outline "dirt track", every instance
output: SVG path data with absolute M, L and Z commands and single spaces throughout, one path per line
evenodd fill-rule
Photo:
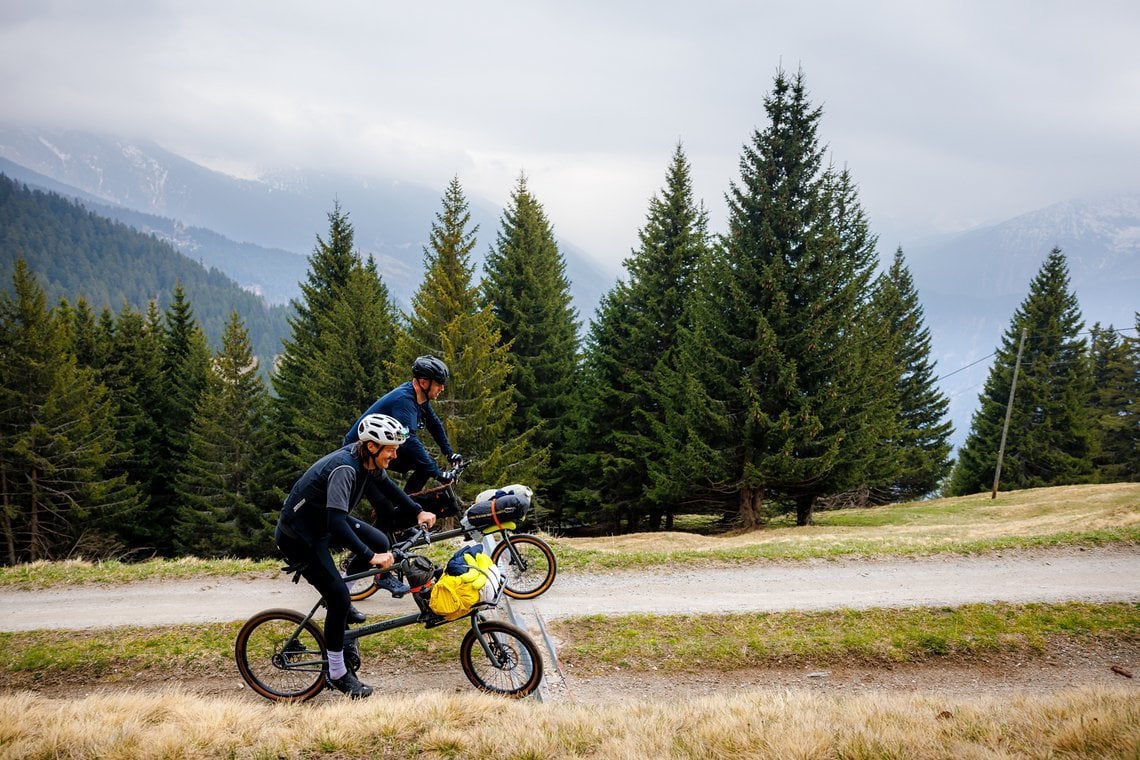
M 1140 549 L 1105 549 L 1015 552 L 969 557 L 949 555 L 910 559 L 763 562 L 745 566 L 692 567 L 663 571 L 560 576 L 552 589 L 535 603 L 514 603 L 525 618 L 537 608 L 545 620 L 574 615 L 649 612 L 668 614 L 754 610 L 763 611 L 949 605 L 981 602 L 1140 601 Z M 1113 667 L 1140 673 L 1140 641 L 1091 641 L 1081 644 L 1063 643 L 1036 657 L 1000 656 L 965 662 L 941 659 L 917 664 L 868 666 L 857 663 L 821 662 L 789 667 L 774 666 L 717 673 L 659 674 L 649 672 L 577 673 L 573 662 L 564 663 L 561 674 L 549 668 L 544 698 L 554 701 L 616 702 L 632 698 L 658 701 L 756 688 L 822 691 L 838 695 L 874 691 L 917 691 L 960 696 L 1046 692 L 1081 686 L 1126 686 L 1140 690 L 1140 679 L 1123 677 Z M 0 591 L 0 631 L 236 621 L 268 607 L 309 608 L 315 597 L 307 584 L 293 585 L 283 574 L 260 578 L 152 582 L 115 586 L 84 585 L 33 592 Z M 258 700 L 229 669 L 222 675 L 175 668 L 160 673 L 84 681 L 68 677 L 69 694 L 122 689 L 176 689 L 196 694 L 233 696 Z M 470 688 L 458 666 L 384 661 L 365 663 L 360 676 L 392 696 L 435 690 L 463 692 Z M 376 596 L 358 605 L 373 618 L 410 612 L 412 601 Z M 52 690 L 52 684 L 30 677 L 11 687 Z M 338 698 L 327 691 L 318 700 Z
M 941 555 L 915 559 L 855 560 L 817 560 L 799 563 L 767 562 L 744 565 L 588 575 L 563 574 L 536 604 L 547 619 L 575 615 L 655 612 L 663 614 L 951 605 L 981 602 L 1140 601 L 1140 549 L 1068 549 L 1059 551 L 1012 552 L 982 556 Z M 81 629 L 126 625 L 155 625 L 243 620 L 259 610 L 274 607 L 308 609 L 316 599 L 305 582 L 294 585 L 282 574 L 268 577 L 152 582 L 115 586 L 80 585 L 43 591 L 0 591 L 0 630 L 9 631 L 55 628 Z M 415 608 L 411 599 L 394 600 L 379 594 L 357 605 L 371 616 L 406 613 Z

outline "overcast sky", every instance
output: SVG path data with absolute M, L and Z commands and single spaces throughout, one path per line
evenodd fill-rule
M 643 226 L 649 197 L 660 191 L 674 146 L 680 141 L 692 165 L 695 191 L 712 213 L 713 229 L 724 228 L 724 194 L 737 175 L 741 148 L 765 122 L 763 103 L 778 68 L 804 71 L 812 103 L 824 109 L 819 133 L 835 163 L 849 167 L 884 250 L 929 233 L 961 230 L 1073 198 L 1140 190 L 1140 1 L 735 2 L 731 0 L 402 2 L 383 0 L 0 0 L 0 121 L 141 136 L 219 169 L 247 175 L 260 166 L 322 167 L 388 175 L 440 188 L 456 175 L 467 193 L 504 205 L 521 171 L 560 236 L 617 271 Z

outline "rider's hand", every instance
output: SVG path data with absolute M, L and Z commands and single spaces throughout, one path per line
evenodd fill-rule
M 450 464 L 454 467 L 462 463 L 463 459 L 462 455 L 458 453 L 454 453 L 449 456 L 448 460 Z
M 437 518 L 437 516 L 433 513 L 425 510 L 420 512 L 417 518 L 417 525 L 423 526 L 424 524 L 429 529 L 433 528 Z
M 394 562 L 394 556 L 389 552 L 384 552 L 382 553 L 374 553 L 369 562 L 370 565 L 385 568 L 390 567 Z
M 437 478 L 439 482 L 446 485 L 452 483 L 455 479 L 457 473 L 453 470 L 443 471 Z

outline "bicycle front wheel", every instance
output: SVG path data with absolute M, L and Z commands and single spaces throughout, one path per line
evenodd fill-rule
M 541 539 L 533 535 L 521 533 L 517 534 L 503 534 L 502 538 L 492 550 L 491 558 L 498 566 L 504 579 L 504 592 L 510 597 L 521 600 L 532 599 L 542 594 L 551 587 L 557 571 L 556 560 L 552 548 Z
M 305 701 L 319 694 L 325 686 L 327 655 L 323 635 L 314 623 L 299 612 L 286 609 L 271 609 L 257 614 L 244 624 L 237 636 L 235 644 L 235 658 L 241 678 L 259 695 L 274 701 Z
M 467 632 L 460 646 L 460 659 L 465 675 L 474 686 L 482 691 L 515 698 L 525 697 L 539 687 L 543 676 L 543 660 L 537 647 L 529 635 L 519 628 L 501 621 L 487 620 Z

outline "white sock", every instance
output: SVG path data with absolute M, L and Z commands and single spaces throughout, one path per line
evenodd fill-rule
M 332 680 L 339 679 L 347 673 L 347 669 L 344 663 L 344 655 L 343 650 L 339 651 L 329 651 L 327 652 L 329 665 L 329 675 Z

